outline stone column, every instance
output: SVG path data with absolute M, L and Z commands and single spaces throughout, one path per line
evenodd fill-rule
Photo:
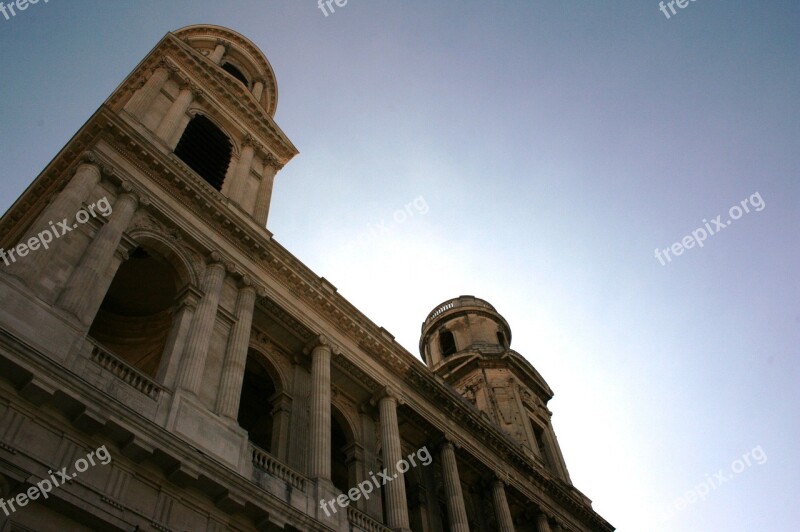
M 218 40 L 215 48 L 211 54 L 209 55 L 209 59 L 216 64 L 220 64 L 220 63 L 226 52 L 226 47 L 223 41 Z
M 264 84 L 264 80 L 259 78 L 255 82 L 252 91 L 254 98 L 259 102 L 263 93 Z
M 19 243 L 26 243 L 45 230 L 49 231 L 52 237 L 52 231 L 48 222 L 59 223 L 66 218 L 71 222 L 83 203 L 89 196 L 101 180 L 101 171 L 92 154 L 87 154 L 65 187 L 43 211 L 21 239 Z M 32 288 L 38 283 L 42 271 L 48 260 L 27 260 L 19 259 L 10 265 L 7 271 L 21 280 Z M 54 252 L 53 248 L 60 244 L 60 240 L 53 238 L 49 251 Z
M 262 178 L 257 195 L 253 216 L 257 223 L 266 226 L 268 218 L 273 187 L 274 179 L 279 168 L 279 163 L 273 156 L 267 155 L 264 162 L 264 169 Z
M 364 480 L 363 471 L 363 466 L 365 455 L 363 446 L 355 442 L 344 448 L 345 458 L 345 462 L 348 474 L 348 482 L 352 485 L 356 485 Z M 352 506 L 362 509 L 365 507 L 365 501 L 360 500 Z
M 196 395 L 201 385 L 211 338 L 214 330 L 221 291 L 227 273 L 225 265 L 220 262 L 220 257 L 214 252 L 211 257 L 212 261 L 207 267 L 202 284 L 203 297 L 197 307 L 189 333 L 178 382 L 178 387 Z
M 452 442 L 446 441 L 441 445 L 440 452 L 440 457 L 442 465 L 442 472 L 444 483 L 446 501 L 451 530 L 454 532 L 469 532 L 466 510 L 459 476 L 454 448 Z
M 287 465 L 299 471 L 309 471 L 308 464 L 311 444 L 309 440 L 309 430 L 305 430 L 311 425 L 310 417 L 311 411 L 312 380 L 311 376 L 304 366 L 304 357 L 299 353 L 292 357 L 292 365 L 291 369 L 292 377 L 290 381 L 292 387 L 290 392 L 292 396 L 290 424 L 293 430 L 285 436 L 288 441 L 288 450 Z
M 312 350 L 312 374 L 310 408 L 310 435 L 309 477 L 313 479 L 321 479 L 330 481 L 331 477 L 331 379 L 330 368 L 332 352 L 330 346 L 325 343 L 321 343 Z
M 163 355 L 163 362 L 160 367 L 156 379 L 160 383 L 168 387 L 173 387 L 181 361 L 180 357 L 184 349 L 195 311 L 202 295 L 193 286 L 187 286 L 176 297 L 175 310 L 172 328 L 167 339 Z
M 271 446 L 270 450 L 272 455 L 282 462 L 288 464 L 289 462 L 289 434 L 291 423 L 292 399 L 288 394 L 281 392 L 277 392 L 277 394 L 269 399 L 270 404 L 272 404 L 273 428 Z
M 547 515 L 542 513 L 541 513 L 536 517 L 537 529 L 538 532 L 551 532 Z
M 217 400 L 217 413 L 235 423 L 238 417 L 245 368 L 247 357 L 256 297 L 256 289 L 248 278 L 244 278 L 237 300 L 235 311 L 236 322 L 233 326 L 223 367 L 219 394 Z
M 402 458 L 401 441 L 397 416 L 397 399 L 388 389 L 379 402 L 379 406 L 382 440 L 383 462 L 389 476 L 394 477 L 393 481 L 384 485 L 387 517 L 387 526 L 392 529 L 405 531 L 410 529 L 404 474 L 396 470 L 396 465 Z
M 181 88 L 180 92 L 162 119 L 156 131 L 156 135 L 160 138 L 173 149 L 173 138 L 182 119 L 192 103 L 195 94 L 199 94 L 199 90 L 186 82 Z
M 229 198 L 238 203 L 242 202 L 248 180 L 252 167 L 255 150 L 254 144 L 252 139 L 249 137 L 245 139 L 235 171 L 232 177 L 232 181 L 227 193 Z
M 161 61 L 140 89 L 134 92 L 133 96 L 127 102 L 124 109 L 137 118 L 141 120 L 145 115 L 147 111 L 160 93 L 169 78 L 170 71 L 166 63 Z
M 492 498 L 495 512 L 497 519 L 499 532 L 514 532 L 514 527 L 512 517 L 508 503 L 504 485 L 501 480 L 495 479 L 491 485 Z
M 129 225 L 136 211 L 139 201 L 135 195 L 129 192 L 124 192 L 117 198 L 109 219 L 97 232 L 74 270 L 59 299 L 58 306 L 74 315 L 85 325 L 90 325 L 99 309 L 113 279 L 113 273 L 109 275 L 108 268 L 120 244 L 123 233 Z

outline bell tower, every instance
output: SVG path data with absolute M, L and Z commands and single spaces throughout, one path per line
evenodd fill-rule
M 149 140 L 169 152 L 177 163 L 188 167 L 202 177 L 206 184 L 226 197 L 230 207 L 245 214 L 262 228 L 267 222 L 274 180 L 277 170 L 298 152 L 273 121 L 277 105 L 277 84 L 273 70 L 262 52 L 242 36 L 220 27 L 204 25 L 186 27 L 172 34 L 183 44 L 176 54 L 164 55 L 152 53 L 125 83 L 126 91 L 118 91 L 109 103 Z M 204 66 L 203 73 L 197 77 L 188 67 L 196 63 Z
M 157 423 L 227 464 L 247 472 L 247 434 L 237 421 L 242 383 L 240 370 L 245 364 L 257 299 L 265 294 L 262 262 L 273 239 L 266 225 L 276 172 L 297 154 L 297 150 L 274 121 L 278 95 L 275 75 L 264 54 L 247 38 L 227 28 L 205 24 L 169 32 L 128 76 L 0 221 L 0 249 L 21 251 L 0 270 L 0 297 L 8 310 L 0 313 L 0 325 L 68 367 L 81 371 L 87 363 L 93 370 L 115 368 L 125 382 L 137 383 L 149 400 L 136 405 Z
M 420 351 L 426 364 L 468 401 L 519 443 L 531 457 L 553 474 L 569 483 L 569 475 L 551 424 L 551 413 L 546 405 L 553 396 L 553 392 L 535 368 L 518 353 L 510 348 L 512 336 L 510 326 L 500 313 L 487 301 L 471 296 L 461 296 L 438 305 L 428 316 L 422 326 Z

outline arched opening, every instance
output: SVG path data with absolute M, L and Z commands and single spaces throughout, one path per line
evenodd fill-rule
M 347 436 L 341 424 L 336 418 L 338 416 L 332 415 L 331 420 L 331 479 L 335 487 L 345 493 L 351 488 L 348 467 L 348 459 L 346 450 L 349 444 Z
M 273 409 L 270 401 L 276 395 L 277 388 L 275 383 L 264 366 L 251 354 L 247 359 L 244 375 L 238 419 L 239 425 L 248 432 L 249 441 L 266 452 L 272 452 L 273 428 L 274 430 Z
M 173 324 L 173 317 L 179 286 L 179 278 L 174 268 L 161 256 L 140 246 L 134 250 L 119 268 L 89 331 L 89 335 L 99 344 L 133 367 L 151 377 L 155 377 L 158 371 L 168 336 Z
M 498 330 L 497 335 L 498 342 L 502 347 L 507 348 L 506 339 L 504 333 Z
M 197 114 L 188 124 L 174 152 L 179 158 L 217 190 L 221 190 L 224 179 L 230 163 L 232 151 L 232 145 L 227 135 L 205 116 Z
M 354 433 L 350 424 L 347 419 L 337 407 L 332 405 L 331 410 L 331 480 L 335 487 L 345 493 L 357 485 L 357 467 L 358 455 L 356 450 L 357 446 Z
M 440 350 L 443 357 L 446 357 L 456 353 L 456 345 L 454 336 L 452 332 L 448 331 L 442 331 L 439 335 Z
M 249 82 L 247 78 L 237 67 L 230 63 L 226 62 L 221 68 L 227 72 L 242 83 L 245 87 L 249 87 Z
M 541 458 L 545 466 L 549 470 L 554 471 L 552 456 L 546 442 L 544 429 L 536 422 L 532 419 L 529 418 L 530 423 L 534 434 L 535 442 Z

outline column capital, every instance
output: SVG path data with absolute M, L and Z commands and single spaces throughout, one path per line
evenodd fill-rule
M 115 210 L 124 203 L 130 203 L 132 208 L 138 207 L 141 202 L 139 196 L 135 192 L 129 191 L 124 191 L 117 196 L 116 201 L 113 207 Z
M 273 405 L 272 413 L 280 412 L 284 412 L 291 413 L 291 407 L 293 400 L 292 396 L 284 391 L 279 391 L 274 394 L 268 398 L 269 402 Z
M 318 349 L 327 349 L 330 354 L 340 354 L 341 352 L 338 346 L 333 343 L 326 335 L 322 334 L 313 339 L 304 347 L 303 352 L 306 356 L 314 353 L 313 352 Z
M 268 153 L 265 147 L 255 138 L 251 135 L 247 134 L 244 138 L 242 142 L 242 147 L 248 147 L 252 148 L 255 154 L 263 154 Z
M 259 285 L 253 281 L 252 277 L 246 274 L 242 274 L 238 287 L 240 291 L 251 291 L 257 295 L 260 295 L 263 290 L 263 288 Z
M 264 156 L 263 158 L 265 167 L 268 167 L 275 170 L 276 172 L 280 170 L 283 166 L 277 158 L 271 153 L 265 150 L 263 150 Z
M 82 164 L 98 164 L 98 158 L 95 152 L 91 150 L 87 150 L 87 151 L 83 153 L 79 159 Z
M 118 194 L 117 201 L 126 196 L 133 198 L 137 204 L 149 205 L 149 201 L 145 198 L 142 197 L 141 193 L 137 191 L 130 181 L 124 180 L 119 183 L 117 190 Z M 108 176 L 112 176 L 116 173 L 114 169 L 109 167 L 103 167 L 103 173 Z
M 226 263 L 225 257 L 221 253 L 216 250 L 213 250 L 206 256 L 205 261 L 208 266 L 216 264 L 220 265 L 227 268 Z
M 159 67 L 163 68 L 172 75 L 175 75 L 179 73 L 179 68 L 174 64 L 166 59 L 162 59 L 159 63 Z
M 111 178 L 118 177 L 117 170 L 113 167 L 108 165 L 104 165 L 100 168 L 101 176 L 105 176 L 107 178 Z M 95 164 L 90 164 L 93 166 L 98 166 Z
M 198 85 L 192 80 L 186 76 L 176 72 L 178 76 L 179 81 L 178 85 L 181 92 L 190 92 L 194 97 L 198 98 L 202 96 L 203 92 L 199 85 Z
M 190 286 L 186 286 L 181 292 L 179 292 L 175 299 L 179 307 L 187 307 L 192 309 L 196 308 L 202 298 L 203 294 L 194 287 Z
M 72 173 L 73 178 L 83 171 L 89 171 L 94 174 L 94 178 L 97 182 L 101 181 L 103 175 L 107 173 L 105 167 L 101 167 L 96 157 L 93 153 L 88 153 L 83 157 L 81 158 L 81 162 L 75 167 Z
M 389 399 L 394 400 L 397 405 L 404 405 L 405 401 L 403 397 L 394 389 L 388 386 L 386 386 L 376 391 L 370 399 L 370 404 L 374 406 L 379 405 L 382 400 Z

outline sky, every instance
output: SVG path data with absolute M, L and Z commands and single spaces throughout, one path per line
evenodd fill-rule
M 538 368 L 553 390 L 554 425 L 574 484 L 594 502 L 594 509 L 622 532 L 799 531 L 800 527 L 800 392 L 800 298 L 797 207 L 800 196 L 800 3 L 789 1 L 692 0 L 667 18 L 655 0 L 488 2 L 444 0 L 438 2 L 351 0 L 326 16 L 313 0 L 138 0 L 48 0 L 0 21 L 0 212 L 4 212 L 165 32 L 201 22 L 225 26 L 244 34 L 265 52 L 277 75 L 280 96 L 275 120 L 301 152 L 277 176 L 268 226 L 274 237 L 417 357 L 421 322 L 438 303 L 463 294 L 489 300 L 512 326 L 512 347 Z

